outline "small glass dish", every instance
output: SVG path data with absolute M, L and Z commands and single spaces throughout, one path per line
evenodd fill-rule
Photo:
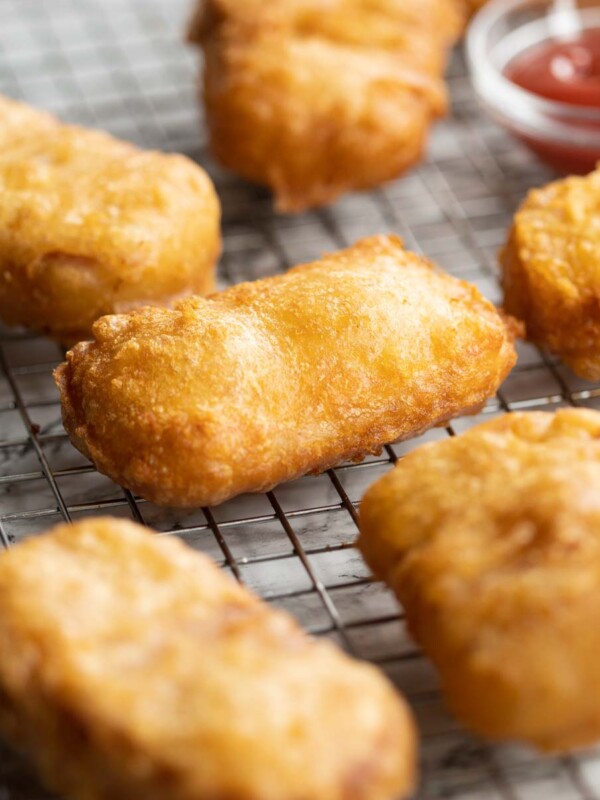
M 573 38 L 588 31 L 600 30 L 600 2 L 588 0 L 575 0 L 575 14 L 556 14 L 552 0 L 490 0 L 472 21 L 467 36 L 466 48 L 472 83 L 482 103 L 496 120 L 526 144 L 541 158 L 561 172 L 584 174 L 592 170 L 600 159 L 600 107 L 578 105 L 546 99 L 512 82 L 505 73 L 511 62 L 532 48 L 558 40 Z

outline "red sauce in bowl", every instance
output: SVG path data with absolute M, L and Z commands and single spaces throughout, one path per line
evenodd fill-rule
M 540 97 L 574 106 L 600 110 L 600 28 L 585 30 L 575 38 L 550 40 L 531 48 L 511 61 L 504 71 L 505 77 L 515 84 Z M 544 159 L 560 170 L 584 173 L 591 171 L 600 159 L 600 121 L 568 118 L 569 125 L 597 132 L 598 144 L 585 149 L 522 135 L 525 142 Z

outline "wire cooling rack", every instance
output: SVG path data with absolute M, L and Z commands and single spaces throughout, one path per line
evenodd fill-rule
M 355 655 L 376 662 L 408 696 L 420 725 L 422 741 L 421 799 L 458 798 L 462 800 L 600 800 L 600 748 L 569 758 L 543 760 L 521 748 L 488 746 L 465 733 L 442 708 L 436 674 L 407 637 L 403 620 L 391 593 L 371 579 L 352 543 L 356 535 L 356 508 L 363 491 L 416 443 L 389 445 L 381 456 L 282 485 L 267 495 L 242 496 L 216 508 L 184 513 L 161 509 L 136 498 L 96 472 L 70 445 L 62 429 L 57 393 L 50 373 L 63 356 L 53 342 L 12 331 L 1 331 L 0 346 L 0 540 L 5 548 L 56 523 L 101 513 L 133 518 L 202 550 L 271 603 L 293 612 L 311 633 L 333 638 Z M 100 127 L 150 148 L 183 151 L 204 165 L 217 184 L 224 208 L 224 255 L 220 269 L 221 285 L 262 277 L 349 244 L 362 235 L 391 231 L 401 234 L 409 247 L 425 252 L 447 270 L 478 285 L 491 300 L 499 300 L 495 260 L 514 209 L 528 188 L 554 177 L 478 111 L 458 52 L 449 71 L 454 113 L 433 132 L 428 162 L 402 179 L 373 193 L 349 195 L 328 209 L 291 218 L 273 215 L 268 194 L 218 170 L 205 152 L 205 137 L 196 98 L 197 58 L 180 41 L 188 8 L 184 0 L 0 0 L 0 91 L 60 114 L 65 120 Z M 456 420 L 450 428 L 432 430 L 421 439 L 438 439 L 461 431 L 486 417 L 514 410 L 579 405 L 600 408 L 600 387 L 580 380 L 562 366 L 530 346 L 520 346 L 520 363 L 481 417 Z M 41 800 L 48 797 L 21 762 L 2 751 L 0 755 L 0 800 Z

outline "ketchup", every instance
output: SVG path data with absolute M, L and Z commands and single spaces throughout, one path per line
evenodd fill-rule
M 549 40 L 526 51 L 508 64 L 504 73 L 507 78 L 517 85 L 543 98 L 568 104 L 574 106 L 591 108 L 600 111 L 600 27 L 581 32 L 576 38 Z M 527 144 L 539 155 L 561 171 L 586 173 L 592 170 L 600 159 L 600 122 L 569 119 L 569 124 L 597 132 L 598 145 L 585 150 L 581 148 L 521 135 Z

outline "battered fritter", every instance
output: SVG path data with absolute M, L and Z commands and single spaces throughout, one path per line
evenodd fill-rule
M 384 677 L 371 667 L 351 660 L 329 643 L 309 639 L 289 616 L 274 610 L 220 572 L 208 558 L 185 547 L 176 538 L 153 536 L 132 523 L 107 518 L 86 520 L 72 527 L 61 526 L 0 556 L 0 731 L 35 762 L 47 784 L 73 800 L 365 800 L 393 800 L 410 792 L 415 777 L 415 733 L 408 710 Z
M 570 177 L 532 191 L 516 214 L 508 243 L 501 256 L 504 275 L 505 304 L 508 311 L 525 322 L 528 337 L 532 342 L 546 347 L 559 356 L 575 373 L 589 380 L 600 380 L 600 171 L 596 170 L 586 177 Z
M 205 58 L 203 91 L 212 152 L 222 164 L 250 180 L 273 188 L 278 210 L 292 212 L 329 203 L 346 190 L 370 188 L 395 177 L 421 158 L 431 122 L 446 111 L 447 101 L 443 75 L 447 50 L 459 33 L 463 20 L 457 0 L 422 0 L 417 4 L 398 0 L 279 0 L 275 3 L 258 0 L 201 0 L 190 29 L 190 39 L 203 46 Z
M 359 547 L 374 572 L 392 587 L 403 604 L 412 634 L 439 668 L 447 701 L 460 719 L 478 733 L 499 740 L 523 740 L 545 751 L 565 751 L 592 743 L 600 737 L 600 416 L 599 412 L 569 409 L 552 413 L 513 413 L 476 427 L 458 437 L 418 448 L 368 491 L 361 506 Z
M 469 14 L 472 15 L 476 13 L 480 9 L 489 1 L 487 0 L 466 0 L 466 4 Z
M 415 435 L 456 415 L 481 406 L 494 393 L 516 360 L 511 328 L 475 287 L 439 272 L 419 256 L 406 252 L 397 237 L 369 237 L 348 249 L 273 278 L 237 285 L 209 298 L 188 298 L 171 310 L 147 308 L 129 315 L 105 317 L 94 325 L 95 342 L 76 345 L 56 372 L 63 406 L 63 421 L 73 443 L 105 474 L 156 503 L 184 507 L 216 504 L 242 492 L 266 491 L 278 483 L 377 451 L 387 442 Z
M 63 125 L 47 114 L 0 96 L 0 317 L 9 324 L 23 324 L 68 344 L 89 337 L 92 323 L 101 316 L 146 304 L 167 304 L 184 294 L 214 291 L 214 264 L 220 250 L 219 205 L 211 181 L 202 169 L 183 156 L 144 151 L 101 132 Z

